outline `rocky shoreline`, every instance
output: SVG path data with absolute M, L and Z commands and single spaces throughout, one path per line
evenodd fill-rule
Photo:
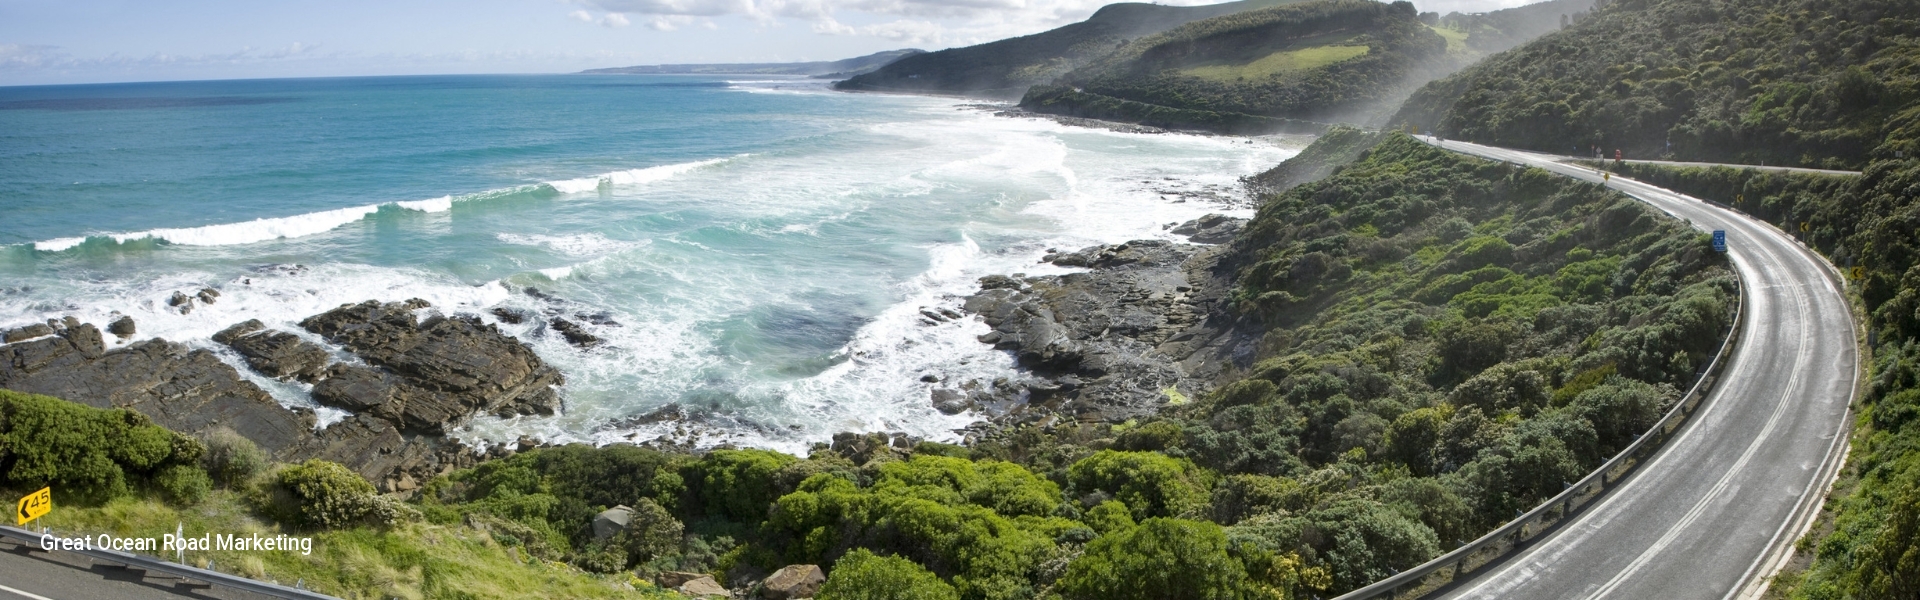
M 423 300 L 390 303 L 368 302 L 346 305 L 302 321 L 302 329 L 338 347 L 332 349 L 293 333 L 271 329 L 254 319 L 216 333 L 213 340 L 234 349 L 251 369 L 265 377 L 311 384 L 315 401 L 353 414 L 321 429 L 313 410 L 286 407 L 209 350 L 155 338 L 108 351 L 101 329 L 70 317 L 8 330 L 0 335 L 0 388 L 58 397 L 100 408 L 127 408 L 148 416 L 161 426 L 194 435 L 227 428 L 255 442 L 279 461 L 298 461 L 315 458 L 342 463 L 388 492 L 409 492 L 429 478 L 476 463 L 483 455 L 445 433 L 476 415 L 554 414 L 562 407 L 555 387 L 565 382 L 560 374 L 517 340 L 471 316 L 438 314 Z M 132 337 L 136 324 L 122 316 L 108 326 L 116 336 Z M 190 311 L 191 299 L 172 306 Z M 201 302 L 218 296 L 203 290 Z M 495 446 L 492 455 L 509 451 Z M 336 362 L 336 353 L 350 357 Z
M 424 300 L 346 304 L 299 322 L 300 331 L 281 331 L 256 320 L 237 323 L 213 335 L 213 341 L 232 349 L 257 376 L 309 385 L 314 401 L 352 414 L 323 428 L 313 410 L 286 407 L 211 350 L 155 338 L 108 350 L 107 334 L 130 340 L 137 329 L 131 317 L 117 317 L 103 330 L 69 317 L 0 332 L 0 388 L 59 397 L 101 408 L 128 408 L 176 431 L 199 435 L 224 427 L 252 440 L 281 462 L 321 459 L 342 463 L 387 492 L 408 493 L 435 475 L 540 445 L 530 438 L 477 450 L 447 435 L 474 416 L 553 415 L 560 411 L 563 376 L 520 341 L 474 315 L 443 315 Z M 1256 340 L 1237 333 L 1224 303 L 1232 283 L 1217 265 L 1225 247 L 1245 220 L 1210 215 L 1166 229 L 1195 243 L 1147 240 L 1049 253 L 1042 261 L 1086 270 L 1059 276 L 984 276 L 978 292 L 964 299 L 964 314 L 950 309 L 927 315 L 931 322 L 978 317 L 993 329 L 979 340 L 1014 355 L 1025 383 L 987 386 L 935 386 L 928 401 L 948 415 L 972 411 L 987 418 L 959 432 L 967 444 L 1019 426 L 1126 421 L 1208 392 L 1249 355 Z M 911 448 L 918 440 L 899 433 L 836 435 L 833 447 Z M 575 323 L 554 317 L 547 326 L 584 350 L 599 342 Z M 176 293 L 170 304 L 176 311 L 218 301 L 219 291 L 206 289 L 194 294 Z M 672 405 L 638 419 L 698 423 Z M 662 437 L 638 445 L 695 452 L 693 445 Z M 539 316 L 515 313 L 495 315 L 507 323 Z

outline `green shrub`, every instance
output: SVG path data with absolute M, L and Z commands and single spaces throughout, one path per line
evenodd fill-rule
M 132 482 L 143 481 L 160 468 L 173 464 L 189 464 L 198 459 L 198 445 L 154 424 L 146 416 L 124 409 L 102 410 L 50 397 L 0 390 L 0 447 L 8 448 L 0 462 L 6 483 L 23 488 L 53 487 L 57 501 L 92 504 L 128 494 Z
M 959 596 L 953 587 L 914 562 L 897 556 L 878 556 L 863 548 L 851 551 L 836 561 L 828 578 L 817 593 L 817 600 L 958 600 Z
M 186 464 L 175 464 L 161 469 L 154 479 L 155 484 L 167 501 L 180 505 L 189 506 L 200 503 L 211 491 L 211 480 L 207 472 L 197 466 Z
M 311 459 L 303 463 L 286 467 L 277 474 L 273 482 L 275 495 L 272 510 L 278 518 L 300 526 L 329 529 L 348 527 L 368 521 L 391 522 L 391 506 L 379 500 L 372 485 L 356 473 L 337 463 L 316 459 Z
M 1327 567 L 1332 577 L 1332 589 L 1336 593 L 1365 585 L 1420 564 L 1439 554 L 1438 541 L 1433 531 L 1421 523 L 1384 504 L 1363 498 L 1346 498 L 1295 516 L 1272 515 L 1253 519 L 1228 529 L 1233 538 L 1276 553 L 1296 552 L 1312 565 Z
M 687 468 L 685 478 L 698 507 L 706 514 L 746 522 L 756 522 L 766 518 L 768 508 L 784 491 L 775 486 L 776 476 L 783 467 L 798 461 L 795 457 L 777 452 L 761 450 L 715 450 Z
M 1102 534 L 1129 529 L 1136 526 L 1130 511 L 1125 504 L 1115 500 L 1106 500 L 1086 511 L 1084 522 L 1094 531 Z
M 1079 493 L 1104 492 L 1127 505 L 1136 520 L 1182 515 L 1207 503 L 1207 478 L 1203 471 L 1189 461 L 1151 452 L 1125 452 L 1106 450 L 1077 462 L 1069 468 L 1069 481 Z
M 1227 538 L 1219 526 L 1209 522 L 1157 518 L 1147 520 L 1136 527 L 1106 534 L 1091 542 L 1081 556 L 1070 563 L 1066 572 L 1054 588 L 1069 600 L 1225 600 L 1238 598 L 1247 577 L 1243 563 L 1227 552 Z
M 265 470 L 269 463 L 268 455 L 251 440 L 224 426 L 209 431 L 206 435 L 203 463 L 206 471 L 216 481 L 226 487 L 243 487 Z

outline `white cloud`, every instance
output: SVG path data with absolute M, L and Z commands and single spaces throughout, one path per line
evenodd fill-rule
M 566 0 L 571 3 L 615 15 L 645 16 L 648 27 L 669 32 L 691 23 L 689 19 L 737 16 L 767 26 L 793 21 L 807 24 L 813 32 L 824 35 L 865 36 L 918 44 L 971 44 L 1033 33 L 1083 20 L 1100 8 L 1118 0 Z M 1540 0 L 1428 0 L 1414 2 L 1422 11 L 1482 12 L 1532 3 Z M 1158 0 L 1161 4 L 1187 6 L 1217 3 L 1223 0 Z M 576 18 L 586 11 L 575 11 Z M 875 24 L 858 25 L 862 21 Z
M 567 14 L 571 19 L 584 23 L 597 24 L 605 27 L 614 28 L 625 27 L 632 24 L 628 17 L 620 13 L 609 13 L 597 18 L 585 10 L 577 10 Z

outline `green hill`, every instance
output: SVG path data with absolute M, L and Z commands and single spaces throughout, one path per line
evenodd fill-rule
M 1831 0 L 1741 0 L 1721 3 L 1673 0 L 1624 0 L 1609 5 L 1572 27 L 1488 60 L 1422 89 L 1409 100 L 1394 120 L 1464 139 L 1563 153 L 1588 151 L 1591 145 L 1624 149 L 1630 158 L 1672 155 L 1684 159 L 1847 168 L 1859 168 L 1884 133 L 1882 125 L 1912 98 L 1914 39 L 1920 29 L 1912 3 L 1886 0 L 1855 2 Z
M 1457 70 L 1486 55 L 1559 28 L 1562 17 L 1580 13 L 1593 0 L 1558 0 L 1483 14 L 1421 14 L 1407 1 L 1388 4 L 1364 0 L 1323 0 L 1253 10 L 1190 23 L 1130 43 L 1043 86 L 1033 87 L 1021 107 L 1038 112 L 1236 133 L 1276 131 L 1318 131 L 1328 121 L 1380 124 L 1420 85 Z
M 1837 264 L 1861 267 L 1860 277 L 1849 285 L 1867 311 L 1872 361 L 1848 464 L 1814 534 L 1798 543 L 1813 564 L 1791 568 L 1776 578 L 1774 598 L 1913 598 L 1920 593 L 1920 200 L 1920 38 L 1920 14 L 1910 0 L 1622 0 L 1606 5 L 1578 23 L 1427 86 L 1411 98 L 1393 120 L 1473 141 L 1558 152 L 1583 152 L 1592 145 L 1638 157 L 1861 169 L 1862 176 L 1766 175 L 1741 170 L 1619 165 L 1626 174 L 1733 206 L 1791 231 Z
M 1445 56 L 1447 40 L 1421 22 L 1411 3 L 1384 4 L 1367 0 L 1322 0 L 1246 12 L 1194 22 L 1131 43 L 1043 87 L 1030 90 L 1021 107 L 1040 112 L 1122 120 L 1156 121 L 1129 112 L 1130 104 L 1113 111 L 1114 100 L 1174 109 L 1260 117 L 1322 120 L 1340 118 L 1391 95 L 1415 70 Z M 1162 118 L 1154 125 L 1223 128 L 1205 121 L 1184 123 Z
M 1086 20 L 1037 34 L 908 57 L 880 69 L 842 81 L 835 86 L 841 90 L 929 93 L 1017 98 L 1030 86 L 1048 81 L 1109 52 L 1128 40 L 1156 33 L 1190 22 L 1254 9 L 1295 2 L 1300 0 L 1246 0 L 1196 7 L 1174 7 L 1140 3 L 1126 3 L 1107 5 Z

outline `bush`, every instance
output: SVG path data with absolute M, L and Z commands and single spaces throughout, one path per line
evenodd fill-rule
M 958 600 L 959 596 L 954 588 L 914 562 L 897 556 L 878 556 L 863 548 L 845 554 L 835 563 L 827 580 L 817 593 L 817 600 Z
M 1227 538 L 1219 526 L 1209 522 L 1158 518 L 1147 520 L 1136 527 L 1104 535 L 1091 543 L 1080 557 L 1072 561 L 1055 589 L 1069 600 L 1226 600 L 1236 598 L 1247 577 L 1244 564 L 1227 552 Z
M 163 468 L 154 478 L 155 485 L 163 495 L 167 501 L 180 505 L 187 506 L 195 505 L 204 500 L 211 490 L 211 479 L 205 470 L 193 465 L 177 464 Z
M 276 517 L 295 525 L 328 529 L 348 527 L 365 522 L 390 523 L 396 515 L 392 514 L 393 507 L 380 501 L 373 486 L 356 473 L 337 463 L 316 459 L 311 459 L 303 463 L 286 467 L 279 472 L 274 481 L 275 501 L 272 507 Z
M 206 435 L 204 456 L 202 460 L 207 474 L 220 484 L 227 487 L 241 487 L 250 482 L 264 470 L 269 463 L 267 455 L 251 440 L 224 426 L 210 431 Z
M 768 507 L 785 492 L 775 486 L 776 476 L 784 467 L 799 460 L 795 457 L 777 452 L 761 450 L 715 450 L 687 468 L 685 477 L 700 508 L 708 515 L 724 517 L 736 521 L 757 522 L 766 518 Z
M 1151 452 L 1125 452 L 1106 450 L 1075 463 L 1069 469 L 1069 481 L 1079 493 L 1104 492 L 1127 505 L 1137 521 L 1153 517 L 1179 516 L 1208 502 L 1206 479 L 1202 470 L 1189 461 Z
M 0 390 L 0 446 L 8 449 L 0 459 L 6 483 L 25 488 L 52 486 L 59 502 L 99 503 L 129 493 L 130 482 L 142 481 L 161 468 L 174 464 L 189 464 L 198 458 L 198 445 L 154 424 L 146 416 L 124 409 L 101 410 L 51 397 Z

